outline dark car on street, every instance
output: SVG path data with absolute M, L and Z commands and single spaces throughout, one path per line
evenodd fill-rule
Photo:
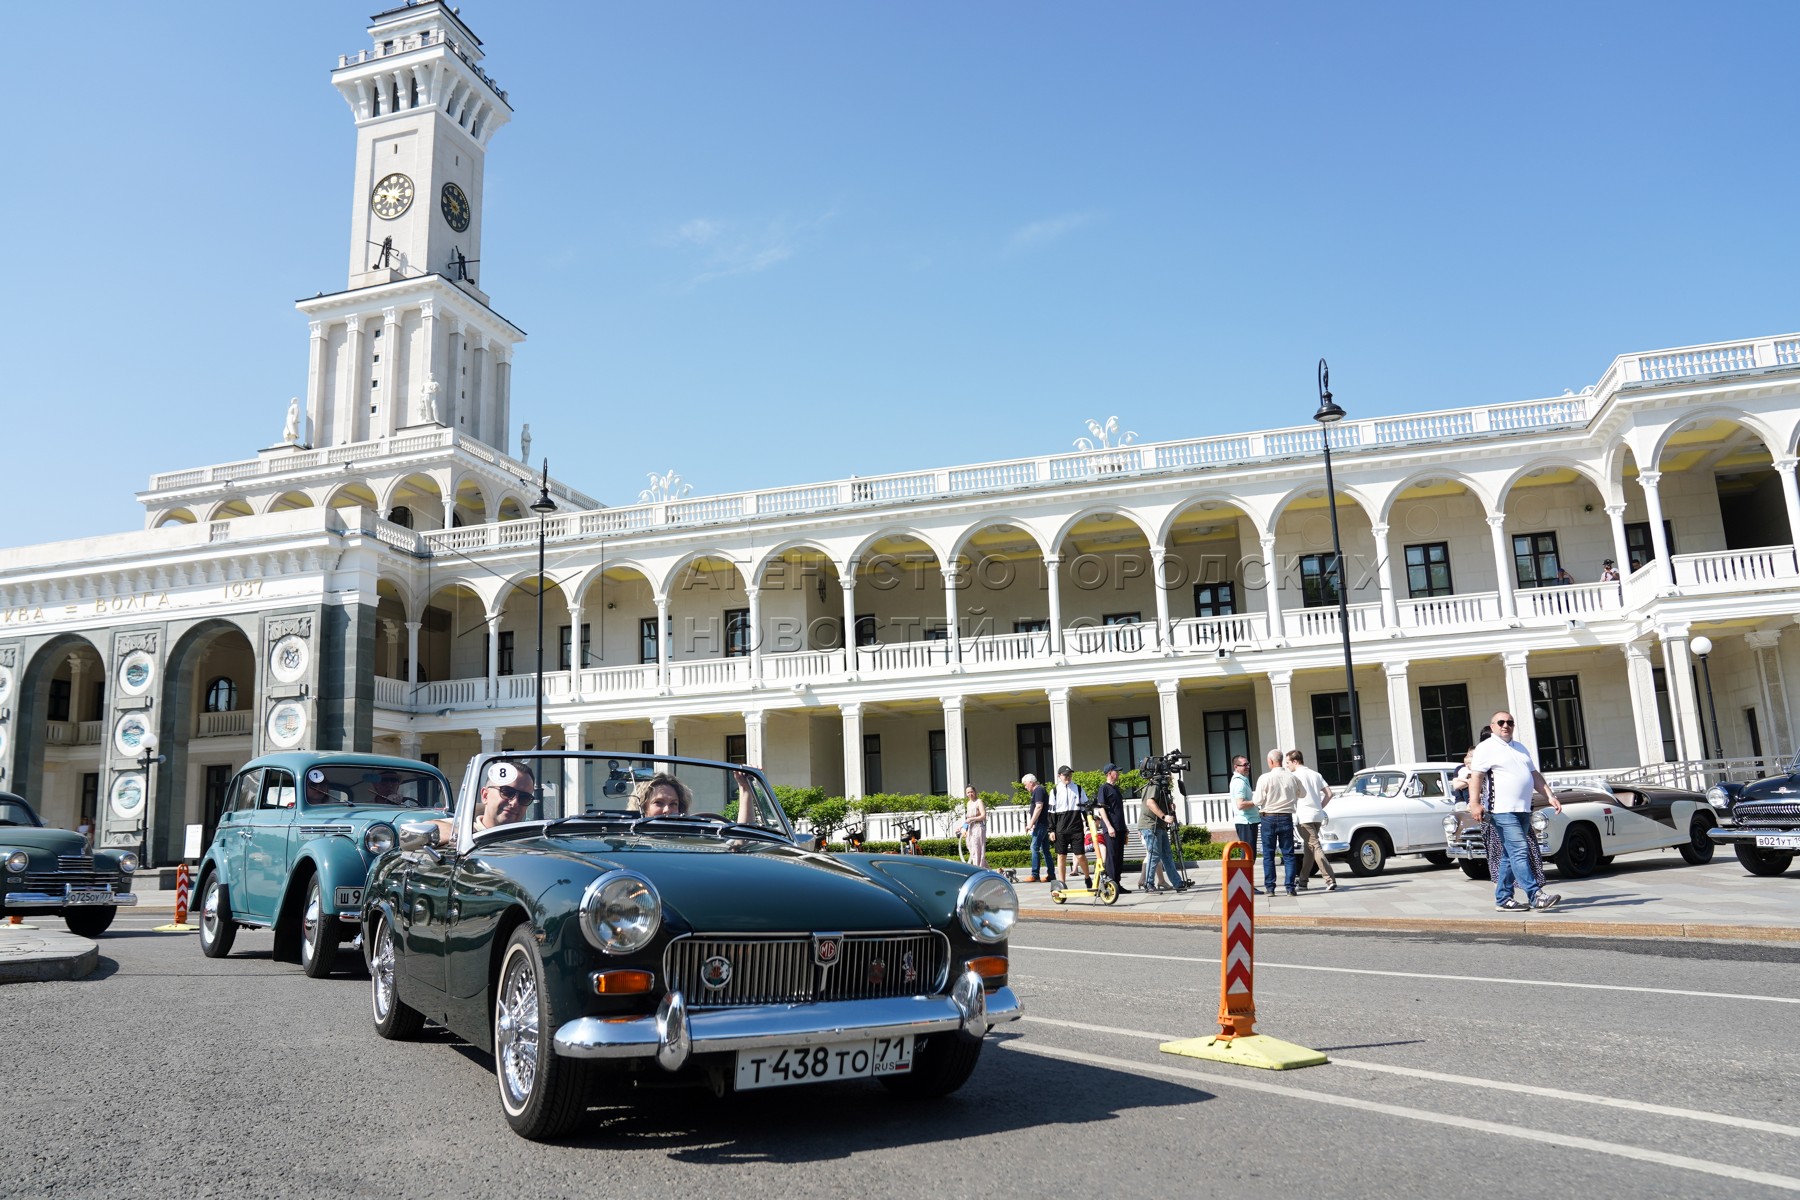
M 72 831 L 48 827 L 24 797 L 0 791 L 0 916 L 50 915 L 60 917 L 73 934 L 96 939 L 110 926 L 119 908 L 138 903 L 131 889 L 139 861 L 136 853 L 126 850 L 88 850 L 84 836 Z
M 869 1077 L 904 1095 L 935 1097 L 957 1089 L 973 1073 L 989 1028 L 1022 1015 L 1008 981 L 1007 939 L 1018 913 L 1014 889 L 1000 874 L 962 862 L 914 856 L 822 853 L 798 842 L 766 779 L 756 769 L 685 758 L 539 752 L 477 757 L 468 768 L 452 820 L 401 823 L 398 851 L 379 860 L 368 881 L 363 918 L 375 1030 L 387 1039 L 413 1038 L 429 1019 L 493 1056 L 502 1112 L 514 1131 L 532 1140 L 559 1136 L 582 1120 L 590 1103 L 616 1102 L 640 1086 L 694 1085 L 720 1093 Z
M 1754 876 L 1779 876 L 1788 870 L 1800 848 L 1800 756 L 1796 756 L 1784 771 L 1750 783 L 1725 782 L 1711 788 L 1706 796 L 1723 821 L 1711 834 L 1714 841 L 1731 846 L 1740 863 Z

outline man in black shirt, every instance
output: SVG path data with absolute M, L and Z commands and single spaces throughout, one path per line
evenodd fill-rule
M 1021 783 L 1029 791 L 1030 868 L 1031 874 L 1027 882 L 1034 883 L 1055 881 L 1049 841 L 1049 798 L 1047 790 L 1035 776 L 1029 773 L 1023 776 Z M 1043 878 L 1040 878 L 1039 862 L 1043 865 Z
M 1098 812 L 1105 840 L 1105 872 L 1116 885 L 1120 894 L 1127 894 L 1131 891 L 1122 883 L 1124 847 L 1127 834 L 1124 793 L 1118 785 L 1119 770 L 1116 764 L 1108 763 L 1102 768 L 1105 780 L 1099 788 Z

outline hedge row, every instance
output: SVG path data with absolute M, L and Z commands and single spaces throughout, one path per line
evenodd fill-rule
M 775 793 L 790 822 L 804 819 L 815 829 L 835 830 L 842 828 L 848 812 L 857 811 L 865 814 L 903 812 L 949 813 L 961 805 L 963 798 L 937 795 L 876 793 L 851 801 L 841 796 L 827 796 L 823 787 L 799 788 L 776 784 Z M 1016 781 L 1010 790 L 979 792 L 982 802 L 991 807 L 1024 805 L 1029 801 L 1029 792 Z M 1119 785 L 1128 798 L 1138 796 L 1146 785 L 1143 777 L 1134 769 L 1122 773 Z M 1104 777 L 1099 771 L 1076 771 L 1072 777 L 1091 796 L 1097 796 Z M 1051 787 L 1055 780 L 1048 780 L 1044 784 Z

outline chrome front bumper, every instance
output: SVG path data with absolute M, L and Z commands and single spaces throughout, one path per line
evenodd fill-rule
M 84 908 L 136 906 L 139 898 L 131 892 L 111 892 L 107 901 L 101 904 L 68 905 L 67 892 L 60 894 L 53 894 L 38 892 L 6 892 L 0 899 L 6 909 Z
M 1721 843 L 1741 843 L 1755 845 L 1758 835 L 1767 836 L 1793 837 L 1800 834 L 1800 829 L 1792 828 L 1746 827 L 1715 827 L 1708 831 L 1713 841 Z
M 555 1050 L 563 1056 L 594 1059 L 654 1058 L 669 1071 L 679 1069 L 691 1054 L 826 1044 L 882 1036 L 919 1035 L 958 1031 L 979 1038 L 995 1025 L 1022 1017 L 1022 1006 L 1009 986 L 986 992 L 972 972 L 961 977 L 951 996 L 926 996 L 795 1005 L 770 1005 L 689 1012 L 681 992 L 667 994 L 655 1015 L 625 1020 L 584 1017 L 564 1023 L 555 1034 Z

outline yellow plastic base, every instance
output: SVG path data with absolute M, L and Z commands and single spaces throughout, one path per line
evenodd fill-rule
M 199 931 L 199 927 L 183 923 L 173 923 L 154 927 L 152 931 L 159 932 L 191 933 Z
M 1161 1052 L 1269 1070 L 1286 1070 L 1326 1064 L 1328 1060 L 1325 1054 L 1265 1035 L 1252 1034 L 1231 1039 L 1216 1037 L 1193 1038 L 1161 1044 Z
M 14 923 L 8 922 L 0 922 L 0 929 L 5 929 L 25 931 L 30 931 L 39 930 L 39 926 L 25 922 Z

